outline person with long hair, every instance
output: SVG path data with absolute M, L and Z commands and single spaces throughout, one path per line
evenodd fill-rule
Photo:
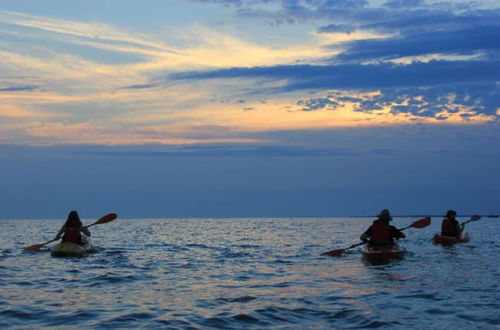
M 85 243 L 85 239 L 82 233 L 87 236 L 91 236 L 91 234 L 87 227 L 83 226 L 83 225 L 77 212 L 73 210 L 69 213 L 66 221 L 57 234 L 55 239 L 59 239 L 62 237 L 62 242 L 69 242 L 83 245 Z

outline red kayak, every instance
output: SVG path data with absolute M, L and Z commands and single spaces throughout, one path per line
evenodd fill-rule
M 436 234 L 432 239 L 434 244 L 438 244 L 449 245 L 457 243 L 460 243 L 469 242 L 469 238 L 468 234 L 466 234 L 462 237 L 445 236 Z
M 391 245 L 377 245 L 371 246 L 365 245 L 361 250 L 364 259 L 371 261 L 385 261 L 391 259 L 400 259 L 404 257 L 406 250 L 397 244 Z

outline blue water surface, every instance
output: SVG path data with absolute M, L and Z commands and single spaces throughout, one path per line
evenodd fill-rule
M 47 247 L 38 252 L 22 253 L 22 247 L 51 240 L 64 220 L 0 220 L 0 328 L 15 329 L 58 329 L 81 328 L 104 329 L 128 328 L 155 329 L 422 329 L 500 329 L 500 274 L 498 229 L 499 219 L 486 218 L 466 225 L 472 241 L 449 247 L 434 245 L 428 241 L 439 228 L 440 219 L 434 219 L 429 227 L 419 229 L 411 228 L 406 231 L 407 239 L 401 242 L 408 252 L 404 259 L 381 264 L 372 264 L 362 259 L 358 248 L 346 251 L 339 257 L 319 256 L 323 252 L 357 243 L 359 235 L 373 220 L 366 218 L 280 218 L 242 219 L 121 219 L 91 228 L 97 252 L 78 258 L 53 258 Z M 399 227 L 408 226 L 415 218 L 396 218 L 394 224 Z

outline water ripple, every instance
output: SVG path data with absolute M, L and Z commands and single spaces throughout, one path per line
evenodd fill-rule
M 17 329 L 89 328 L 102 329 L 130 328 L 153 329 L 340 329 L 411 329 L 418 328 L 441 329 L 493 329 L 500 324 L 498 313 L 500 266 L 496 260 L 500 246 L 491 233 L 498 232 L 498 222 L 484 222 L 482 227 L 476 227 L 470 243 L 448 247 L 436 246 L 427 242 L 439 225 L 434 228 L 408 231 L 408 238 L 402 243 L 409 252 L 404 259 L 377 265 L 363 262 L 358 249 L 350 249 L 337 258 L 320 256 L 321 252 L 351 245 L 357 241 L 360 233 L 371 223 L 371 219 L 322 218 L 318 219 L 166 219 L 122 221 L 120 226 L 113 223 L 94 229 L 93 236 L 98 245 L 97 252 L 82 258 L 51 258 L 48 248 L 37 252 L 22 253 L 22 248 L 30 243 L 17 240 L 15 233 L 32 227 L 33 241 L 45 241 L 47 228 L 59 228 L 59 221 L 11 222 L 0 243 L 0 328 Z M 413 219 L 394 219 L 401 227 L 409 224 Z

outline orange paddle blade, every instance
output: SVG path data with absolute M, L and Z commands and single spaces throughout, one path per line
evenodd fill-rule
M 27 247 L 22 250 L 24 251 L 37 251 L 41 249 L 44 246 L 48 244 L 57 240 L 58 239 L 55 239 L 48 241 L 44 243 L 34 245 L 30 246 Z
M 113 213 L 111 213 L 102 217 L 95 222 L 88 226 L 86 227 L 88 228 L 95 225 L 100 224 L 102 224 L 107 223 L 116 219 L 117 218 L 117 214 Z
M 95 225 L 100 224 L 102 224 L 110 222 L 116 219 L 117 218 L 117 214 L 113 213 L 111 213 L 102 217 L 95 222 L 85 227 L 87 227 L 88 228 Z
M 102 217 L 93 224 L 101 224 L 109 222 L 115 220 L 117 218 L 117 214 L 113 213 L 111 213 Z
M 38 244 L 30 246 L 27 247 L 22 250 L 24 251 L 37 251 L 41 249 L 45 244 L 46 246 L 46 243 L 41 243 L 43 244 Z
M 341 249 L 333 250 L 326 252 L 322 253 L 321 255 L 337 256 L 341 256 L 342 253 L 346 250 L 359 246 L 366 244 L 366 242 L 359 242 L 361 243 L 354 244 L 346 248 Z
M 411 227 L 416 228 L 423 228 L 431 224 L 431 219 L 430 217 L 426 217 L 422 219 L 416 221 L 411 224 Z
M 342 252 L 343 254 L 344 249 L 339 249 L 337 250 L 333 250 L 326 252 L 325 252 L 320 255 L 326 255 L 333 256 L 338 257 L 336 256 L 341 256 Z

